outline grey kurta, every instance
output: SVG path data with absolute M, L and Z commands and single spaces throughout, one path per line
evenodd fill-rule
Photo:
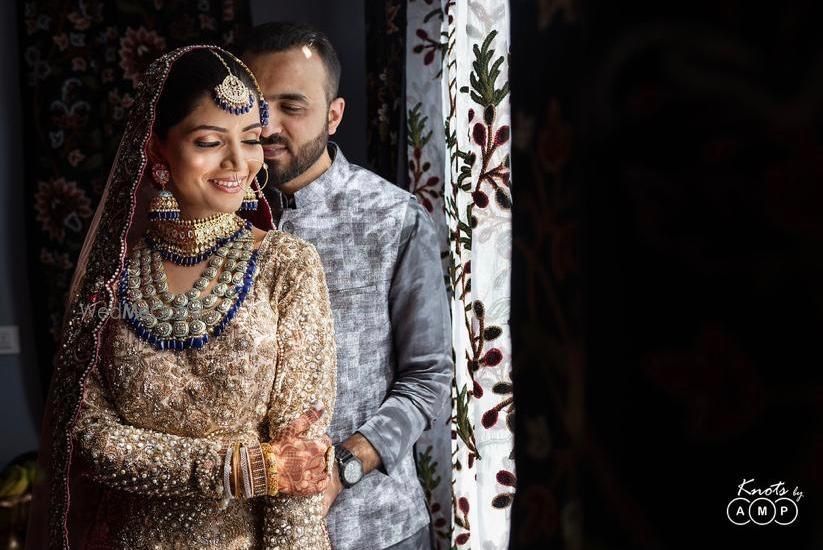
M 415 534 L 429 522 L 423 492 L 417 477 L 412 447 L 424 429 L 430 426 L 436 414 L 443 414 L 448 399 L 453 366 L 450 339 L 450 319 L 435 227 L 414 196 L 363 168 L 349 163 L 334 143 L 328 146 L 334 163 L 322 176 L 287 199 L 275 190 L 269 195 L 281 229 L 316 245 L 326 273 L 334 319 L 338 355 L 337 402 L 329 433 L 336 443 L 359 431 L 371 442 L 381 456 L 384 468 L 366 475 L 360 483 L 340 494 L 327 519 L 335 550 L 368 550 L 385 548 Z

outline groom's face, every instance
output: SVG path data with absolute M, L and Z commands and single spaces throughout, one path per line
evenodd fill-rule
M 334 115 L 333 103 L 328 96 L 328 84 L 326 68 L 319 56 L 308 47 L 296 47 L 282 52 L 255 54 L 247 57 L 247 62 L 259 83 L 270 109 L 270 120 L 262 135 L 264 157 L 269 167 L 270 181 L 274 185 L 283 186 L 310 168 L 324 153 L 328 139 L 336 130 L 340 118 Z

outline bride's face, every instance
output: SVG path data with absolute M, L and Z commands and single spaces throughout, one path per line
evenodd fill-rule
M 183 218 L 190 219 L 202 218 L 219 213 L 236 211 L 240 208 L 245 190 L 262 166 L 264 153 L 260 142 L 261 126 L 257 104 L 244 115 L 231 114 L 218 107 L 210 97 L 204 94 L 191 113 L 176 125 L 170 128 L 164 140 L 157 140 L 156 150 L 169 167 L 171 176 L 170 190 L 177 200 Z

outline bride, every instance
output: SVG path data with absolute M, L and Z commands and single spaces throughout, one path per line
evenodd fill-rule
M 271 217 L 255 176 L 264 167 L 260 133 L 267 120 L 267 106 L 250 71 L 230 53 L 213 46 L 189 46 L 163 55 L 147 69 L 75 274 L 58 362 L 49 396 L 41 454 L 45 480 L 36 490 L 27 543 L 29 548 L 321 549 L 330 547 L 321 508 L 333 451 L 325 433 L 335 403 L 335 357 L 332 321 L 322 266 L 314 247 L 288 234 L 256 227 L 271 228 Z

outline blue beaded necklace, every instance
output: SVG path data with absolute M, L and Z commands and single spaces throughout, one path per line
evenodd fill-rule
M 164 255 L 146 240 L 132 253 L 122 274 L 119 289 L 119 296 L 123 317 L 136 335 L 156 349 L 177 351 L 202 348 L 209 340 L 222 334 L 234 318 L 249 292 L 256 272 L 258 253 L 253 247 L 251 228 L 245 227 L 230 240 L 216 247 L 213 253 L 202 259 L 208 259 L 208 265 L 189 291 L 179 294 L 169 293 L 166 273 L 163 265 Z M 203 297 L 204 291 L 217 278 L 217 284 Z

